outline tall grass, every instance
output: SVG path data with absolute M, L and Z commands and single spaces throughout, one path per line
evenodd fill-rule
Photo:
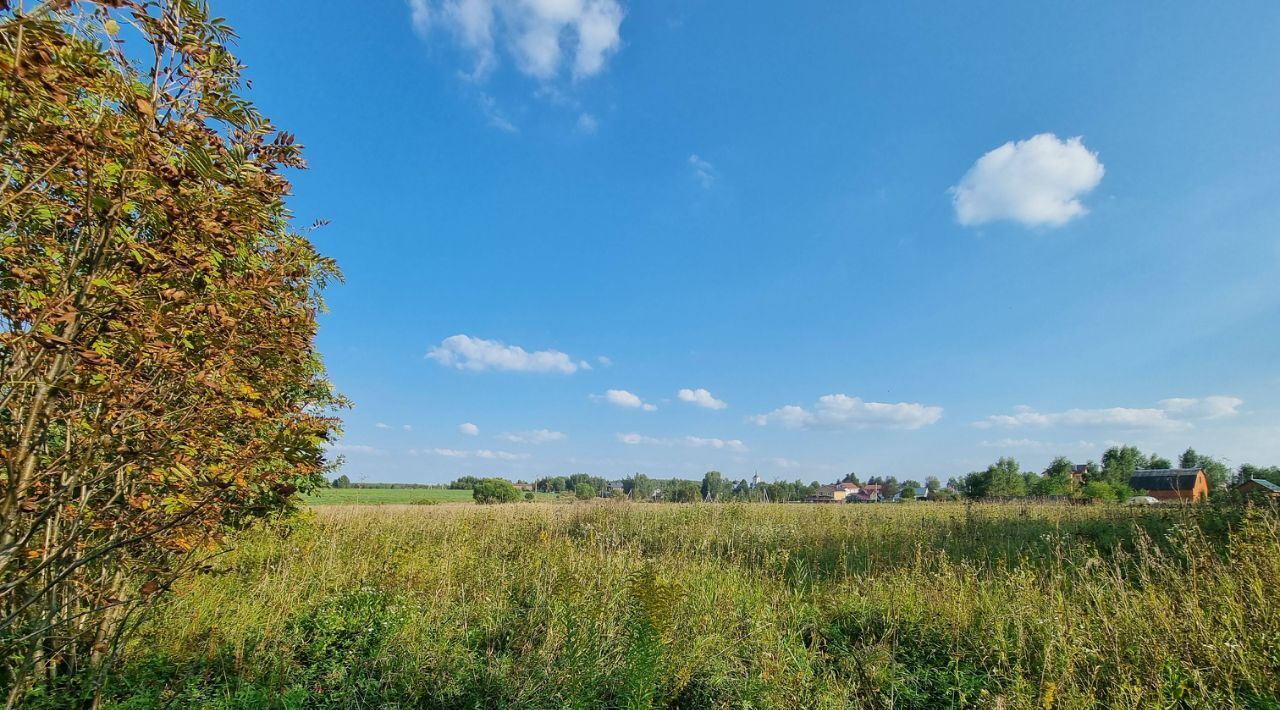
M 882 506 L 728 505 L 668 506 L 599 503 L 571 505 L 325 507 L 291 530 L 258 530 L 177 594 L 150 622 L 112 680 L 109 697 L 123 707 L 780 707 L 1279 707 L 1280 685 L 1280 517 L 1260 510 L 1231 521 L 1212 511 L 1160 511 L 1105 507 L 916 505 Z

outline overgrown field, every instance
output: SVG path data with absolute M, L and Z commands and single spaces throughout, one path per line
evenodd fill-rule
M 110 702 L 127 707 L 831 707 L 1277 707 L 1280 683 L 1280 520 L 1274 512 L 950 504 L 882 506 L 597 504 L 568 505 L 326 507 L 288 530 L 257 531 L 181 590 L 149 621 L 109 682 Z

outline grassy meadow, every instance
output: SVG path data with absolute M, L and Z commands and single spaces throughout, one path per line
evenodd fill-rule
M 245 536 L 205 574 L 188 582 L 149 618 L 108 682 L 109 707 L 443 707 L 1060 708 L 1277 707 L 1280 686 L 1280 517 L 1273 511 L 1234 514 L 1166 508 L 934 504 L 831 506 L 788 504 L 655 505 L 599 502 L 481 506 L 321 506 L 287 528 L 262 529 Z

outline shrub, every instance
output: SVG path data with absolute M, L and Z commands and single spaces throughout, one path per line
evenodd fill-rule
M 578 500 L 590 500 L 596 496 L 596 491 L 592 485 L 585 483 L 580 483 L 575 487 L 574 492 L 575 495 Z
M 520 493 L 510 482 L 500 478 L 486 478 L 476 482 L 472 488 L 474 500 L 480 504 L 489 504 L 514 502 L 520 498 Z
M 29 16 L 0 3 L 0 193 L 0 394 L 0 442 L 8 471 L 0 480 L 0 686 L 14 688 L 8 702 L 19 704 L 31 677 L 72 675 L 110 656 L 143 604 L 195 567 L 229 530 L 294 507 L 297 495 L 323 484 L 324 446 L 337 425 L 327 414 L 337 399 L 313 346 L 321 289 L 338 271 L 290 223 L 283 170 L 304 167 L 299 146 L 241 96 L 241 66 L 228 50 L 235 35 L 200 2 L 159 2 L 43 3 Z M 115 35 L 132 25 L 132 47 Z

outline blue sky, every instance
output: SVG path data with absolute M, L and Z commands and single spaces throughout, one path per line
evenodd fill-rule
M 255 101 L 306 145 L 311 170 L 294 175 L 298 221 L 332 220 L 315 238 L 342 265 L 347 282 L 331 290 L 319 341 L 336 384 L 355 402 L 339 447 L 353 479 L 434 482 L 466 473 L 521 478 L 576 472 L 698 477 L 709 468 L 731 475 L 829 480 L 846 472 L 914 477 L 960 475 L 1007 454 L 1037 468 L 1059 453 L 1084 462 L 1118 441 L 1173 456 L 1188 445 L 1238 464 L 1280 462 L 1280 145 L 1275 128 L 1280 109 L 1280 4 L 1258 1 L 1215 8 L 1199 3 L 763 3 L 732 7 L 698 0 L 394 0 L 363 4 L 226 1 L 215 6 L 237 29 Z

